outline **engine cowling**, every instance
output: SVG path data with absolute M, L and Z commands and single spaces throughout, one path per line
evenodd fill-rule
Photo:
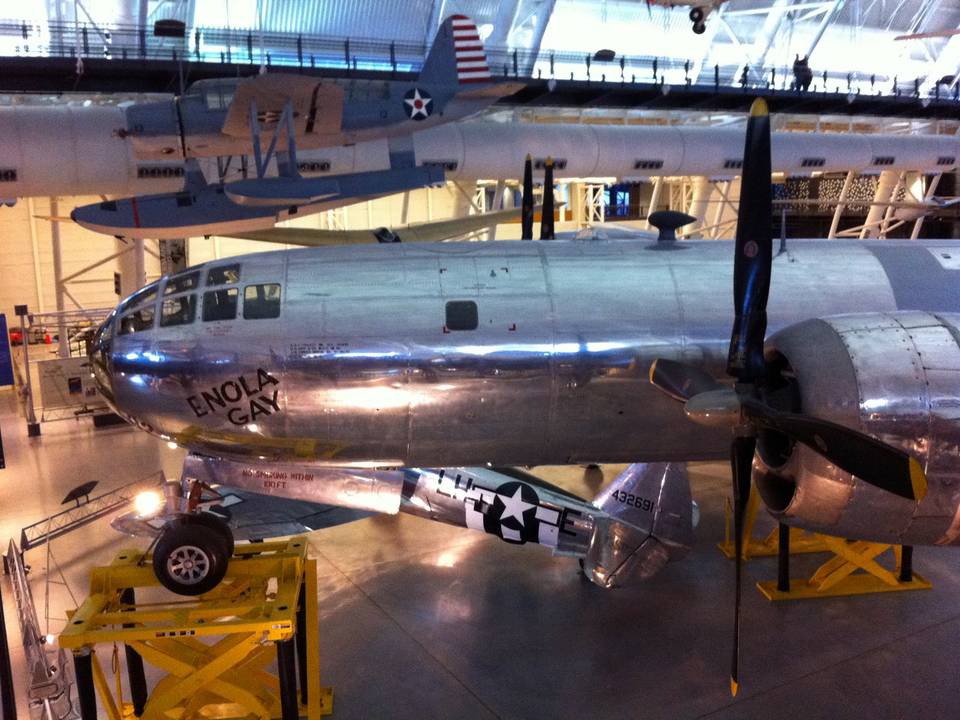
M 866 432 L 917 457 L 927 474 L 928 492 L 920 504 L 886 493 L 837 468 L 812 449 L 771 433 L 761 433 L 754 463 L 754 482 L 771 515 L 786 523 L 837 536 L 901 544 L 957 544 L 960 538 L 960 315 L 902 312 L 812 319 L 787 328 L 767 340 L 766 358 L 779 366 L 789 385 L 792 409 Z

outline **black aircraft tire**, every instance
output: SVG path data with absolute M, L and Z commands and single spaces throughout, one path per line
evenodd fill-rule
M 224 538 L 216 529 L 200 523 L 175 520 L 165 528 L 154 550 L 153 557 L 153 566 L 155 574 L 160 583 L 169 590 L 180 595 L 195 596 L 208 592 L 218 585 L 225 575 L 229 558 Z
M 693 25 L 693 33 L 700 35 L 704 33 L 706 28 L 704 22 L 700 22 Z
M 232 557 L 235 549 L 235 542 L 234 537 L 230 529 L 225 522 L 213 514 L 206 512 L 199 512 L 183 516 L 180 521 L 186 523 L 193 523 L 203 525 L 217 532 L 223 539 L 226 545 L 226 554 L 228 559 Z
M 689 19 L 693 22 L 695 26 L 701 24 L 704 18 L 704 12 L 702 8 L 698 7 L 693 7 L 689 12 Z

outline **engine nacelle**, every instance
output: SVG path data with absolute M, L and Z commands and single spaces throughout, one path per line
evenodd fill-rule
M 899 544 L 952 544 L 960 542 L 960 343 L 960 315 L 911 312 L 842 316 L 811 320 L 789 327 L 768 339 L 767 359 L 783 363 L 785 376 L 794 376 L 799 408 L 804 414 L 826 419 L 870 434 L 917 457 L 927 474 L 928 492 L 920 504 L 886 493 L 837 468 L 812 449 L 771 433 L 761 433 L 754 465 L 754 480 L 761 496 L 773 516 L 784 522 L 831 535 Z
M 665 564 L 686 554 L 692 544 L 696 505 L 692 502 L 686 465 L 675 463 L 642 463 L 630 465 L 594 499 L 593 503 L 605 513 L 597 517 L 588 551 L 583 560 L 584 572 L 591 581 L 606 588 L 624 585 L 628 581 L 645 580 L 661 570 Z

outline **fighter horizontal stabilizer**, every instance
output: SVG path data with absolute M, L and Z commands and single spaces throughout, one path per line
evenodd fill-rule
M 519 219 L 521 212 L 520 207 L 506 210 L 424 223 L 416 223 L 394 228 L 385 228 L 353 230 L 331 230 L 307 228 L 280 227 L 264 230 L 229 234 L 228 237 L 274 243 L 311 247 L 315 246 L 342 245 L 381 242 L 437 242 L 464 235 L 498 224 Z
M 227 111 L 222 128 L 223 134 L 245 140 L 250 137 L 251 129 L 250 109 L 252 104 L 256 109 L 258 122 L 263 130 L 269 130 L 276 127 L 288 102 L 292 105 L 294 133 L 297 137 L 310 134 L 338 134 L 341 129 L 344 101 L 344 88 L 329 82 L 323 82 L 314 77 L 291 74 L 269 73 L 241 81 Z
M 225 186 L 225 193 L 235 203 L 245 206 L 292 206 L 308 204 L 334 198 L 367 197 L 385 195 L 443 183 L 445 179 L 444 172 L 440 166 L 425 166 L 355 173 L 327 178 L 300 178 L 284 177 L 254 178 L 233 182 Z

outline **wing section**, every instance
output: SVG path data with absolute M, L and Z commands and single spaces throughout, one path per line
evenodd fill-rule
M 519 219 L 521 208 L 514 208 L 501 211 L 425 223 L 412 224 L 392 230 L 386 228 L 355 230 L 332 230 L 305 228 L 280 227 L 264 230 L 227 234 L 228 237 L 274 243 L 309 247 L 380 242 L 436 242 L 467 234 L 501 223 Z
M 262 539 L 297 534 L 348 523 L 371 516 L 372 512 L 294 499 L 263 495 L 236 488 L 222 486 L 217 489 L 223 497 L 220 502 L 209 507 L 205 511 L 224 518 L 237 540 Z
M 344 88 L 329 82 L 323 82 L 311 77 L 293 74 L 267 73 L 240 82 L 226 115 L 222 128 L 224 134 L 235 138 L 249 139 L 251 133 L 250 120 L 251 105 L 255 106 L 257 117 L 262 130 L 275 129 L 288 100 L 292 103 L 295 133 L 297 137 L 312 134 L 337 134 L 341 129 L 344 100 Z

